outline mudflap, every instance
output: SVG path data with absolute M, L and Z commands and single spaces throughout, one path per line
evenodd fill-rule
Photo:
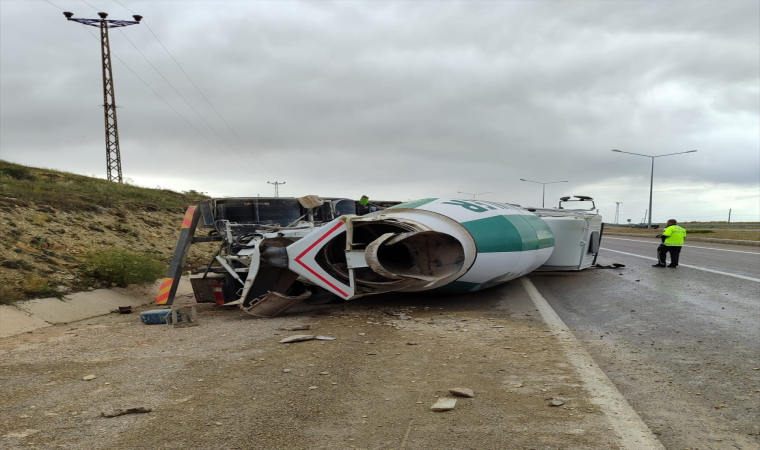
M 311 296 L 311 292 L 307 290 L 299 296 L 290 296 L 276 292 L 270 292 L 252 301 L 250 306 L 246 307 L 240 304 L 240 309 L 253 316 L 260 317 L 273 317 L 280 314 L 293 305 L 306 299 Z

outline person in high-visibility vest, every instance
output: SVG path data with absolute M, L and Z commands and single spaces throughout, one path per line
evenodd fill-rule
M 658 263 L 652 267 L 666 267 L 666 257 L 669 252 L 670 254 L 671 263 L 667 267 L 674 268 L 678 266 L 680 254 L 682 248 L 684 244 L 684 240 L 687 233 L 685 229 L 677 225 L 676 219 L 669 219 L 666 227 L 661 235 L 656 236 L 663 240 L 657 251 L 658 255 Z

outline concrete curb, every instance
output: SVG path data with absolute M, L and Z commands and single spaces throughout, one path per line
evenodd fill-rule
M 726 244 L 736 245 L 751 246 L 755 246 L 760 247 L 760 241 L 736 240 L 713 238 L 694 238 L 687 235 L 687 242 L 706 242 Z M 644 238 L 652 238 L 652 236 L 632 234 L 626 233 L 617 233 L 605 231 L 604 235 L 621 236 Z
M 150 285 L 132 286 L 125 288 L 103 289 L 66 295 L 63 299 L 53 298 L 44 298 L 18 302 L 13 305 L 0 305 L 0 338 L 8 337 L 53 325 L 69 323 L 108 314 L 122 306 L 129 306 L 136 307 L 152 303 L 159 288 L 161 279 Z M 177 296 L 192 295 L 192 290 L 188 277 L 183 277 L 178 285 Z

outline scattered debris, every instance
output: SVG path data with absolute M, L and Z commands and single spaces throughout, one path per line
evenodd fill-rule
M 493 326 L 490 327 L 492 328 L 504 328 L 504 326 L 497 325 L 493 325 Z
M 432 405 L 430 409 L 435 412 L 448 411 L 454 409 L 456 404 L 457 400 L 453 398 L 440 398 L 436 403 Z
M 91 374 L 83 377 L 82 380 L 87 381 L 93 380 L 97 378 L 97 376 Z
M 335 337 L 325 336 L 316 336 L 315 339 L 317 340 L 321 340 L 332 341 L 337 339 Z
M 522 383 L 517 383 L 513 385 L 516 388 L 520 388 L 524 386 L 524 384 Z
M 152 411 L 152 408 L 146 407 L 136 407 L 138 408 L 116 409 L 102 412 L 101 415 L 108 418 L 115 417 L 128 414 L 147 413 Z
M 417 342 L 407 342 L 407 345 L 419 345 L 419 343 Z
M 550 403 L 549 401 L 549 406 L 555 407 L 562 406 L 564 403 L 565 402 L 559 399 L 551 399 Z
M 283 369 L 283 373 L 291 373 L 291 369 Z
M 329 372 L 325 371 L 321 372 L 319 372 L 319 375 L 329 375 Z
M 279 343 L 291 343 L 295 342 L 306 341 L 315 339 L 315 335 L 292 335 L 294 336 L 287 337 L 279 341 Z
M 312 390 L 318 389 L 318 386 L 308 386 L 310 387 L 307 389 Z
M 388 312 L 385 313 L 389 315 L 395 316 L 402 320 L 411 320 L 412 318 L 413 317 L 409 316 L 404 313 Z
M 452 388 L 448 390 L 450 391 L 449 392 L 454 395 L 464 397 L 473 398 L 475 397 L 474 392 L 472 389 L 466 388 Z
M 373 352 L 368 352 L 364 354 L 368 355 L 377 355 L 377 353 Z
M 132 306 L 119 306 L 118 309 L 119 313 L 122 314 L 128 314 L 132 313 Z
M 723 404 L 715 406 L 714 405 L 714 409 L 721 409 L 727 407 L 727 405 Z

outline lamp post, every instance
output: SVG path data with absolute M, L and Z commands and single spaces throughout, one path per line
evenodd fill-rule
M 647 229 L 651 229 L 652 219 L 652 206 L 653 184 L 654 159 L 660 157 L 689 153 L 697 152 L 697 150 L 693 150 L 681 152 L 659 155 L 654 156 L 622 151 L 617 149 L 613 149 L 610 151 L 629 154 L 651 158 L 650 190 Z
M 559 181 L 545 182 L 541 182 L 524 179 L 520 179 L 520 181 L 530 182 L 533 183 L 542 184 L 542 208 L 545 207 L 545 186 L 546 184 L 550 184 L 567 182 L 569 181 Z
M 465 194 L 468 195 L 472 195 L 473 197 L 473 201 L 475 198 L 475 196 L 480 195 L 482 195 L 487 194 L 492 192 L 474 193 L 468 193 L 460 191 L 457 191 L 457 193 Z

